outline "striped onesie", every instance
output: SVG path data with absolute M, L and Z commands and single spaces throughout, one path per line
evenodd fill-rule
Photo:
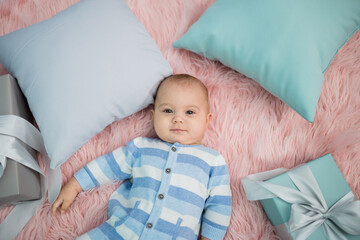
M 125 180 L 121 185 L 110 197 L 108 208 L 108 220 L 98 227 L 79 237 L 79 239 L 121 239 L 170 240 L 177 239 L 186 240 L 197 239 L 201 227 L 201 235 L 210 239 L 223 239 L 230 221 L 231 211 L 231 200 L 230 179 L 227 166 L 222 156 L 214 150 L 201 145 L 182 145 L 178 143 L 170 144 L 159 139 L 143 138 L 137 138 L 110 153 L 95 159 L 77 172 L 74 176 L 84 190 L 88 189 L 117 180 Z

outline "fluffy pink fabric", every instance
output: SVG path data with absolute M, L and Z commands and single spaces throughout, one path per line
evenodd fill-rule
M 360 197 L 360 31 L 354 34 L 338 53 L 326 72 L 322 92 L 313 124 L 309 123 L 278 99 L 261 88 L 257 83 L 217 62 L 209 60 L 187 51 L 173 49 L 171 44 L 183 34 L 188 28 L 211 4 L 215 0 L 194 0 L 190 1 L 174 0 L 128 0 L 129 6 L 155 40 L 176 73 L 189 73 L 203 80 L 209 89 L 211 109 L 213 113 L 213 118 L 204 138 L 205 144 L 221 152 L 226 159 L 230 170 L 233 195 L 233 212 L 226 239 L 277 239 L 273 228 L 258 202 L 248 202 L 239 179 L 246 175 L 279 167 L 291 168 L 326 154 L 331 153 L 356 196 Z M 110 195 L 120 183 L 110 185 L 79 194 L 76 200 L 67 213 L 53 217 L 50 212 L 50 202 L 45 202 L 19 234 L 16 239 L 72 239 L 102 223 L 107 217 L 107 203 Z M 155 136 L 148 108 L 127 118 L 110 125 L 85 145 L 61 167 L 63 174 L 63 183 L 66 183 L 77 170 L 95 157 L 111 151 L 137 136 Z M 0 5 L 0 36 L 7 33 L 43 20 L 73 4 L 79 0 L 1 0 Z M 8 214 L 12 207 L 0 209 L 0 223 Z M 0 75 L 7 72 L 2 66 Z

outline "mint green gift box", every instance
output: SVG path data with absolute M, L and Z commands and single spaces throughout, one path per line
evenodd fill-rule
M 306 163 L 315 179 L 318 185 L 326 203 L 329 209 L 336 203 L 346 195 L 352 194 L 351 190 L 338 167 L 330 154 L 329 154 L 307 163 Z M 275 226 L 276 232 L 282 239 L 295 239 L 295 235 L 290 232 L 289 223 L 292 210 L 292 204 L 277 197 L 270 198 L 261 200 L 259 199 L 271 223 Z M 264 181 L 266 183 L 270 183 L 296 190 L 299 190 L 288 173 L 294 175 L 295 171 L 292 169 L 279 175 Z M 318 226 L 306 239 L 311 240 L 326 240 L 330 239 L 326 232 L 323 225 Z M 347 233 L 339 228 L 339 230 L 345 238 L 351 240 L 360 239 L 360 235 L 351 235 Z M 249 188 L 242 179 L 247 195 L 251 194 L 250 192 L 255 190 L 261 192 L 258 188 Z M 360 229 L 359 213 L 357 213 L 357 221 Z M 300 178 L 307 179 L 308 175 L 301 176 L 295 175 Z M 359 209 L 359 200 L 355 201 L 357 209 Z

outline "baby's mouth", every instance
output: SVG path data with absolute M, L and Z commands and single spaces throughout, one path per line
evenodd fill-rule
M 173 128 L 175 129 L 170 129 L 170 131 L 175 132 L 185 132 L 186 130 L 178 128 Z

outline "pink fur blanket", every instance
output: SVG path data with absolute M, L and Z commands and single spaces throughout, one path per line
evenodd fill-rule
M 326 72 L 321 96 L 318 105 L 315 119 L 312 124 L 306 121 L 281 101 L 267 92 L 251 79 L 215 61 L 211 61 L 190 52 L 172 48 L 172 43 L 185 33 L 189 27 L 215 0 L 193 0 L 189 1 L 177 0 L 128 0 L 128 4 L 156 42 L 176 73 L 189 73 L 204 81 L 209 88 L 211 109 L 214 116 L 204 138 L 204 143 L 222 153 L 229 166 L 231 177 L 231 187 L 233 194 L 233 209 L 230 226 L 225 239 L 278 239 L 259 202 L 247 202 L 240 178 L 250 174 L 280 167 L 290 168 L 314 159 L 327 153 L 331 153 L 356 197 L 360 196 L 360 31 L 354 34 L 338 53 Z M 107 205 L 109 196 L 120 183 L 109 185 L 79 194 L 75 202 L 66 214 L 51 216 L 49 201 L 45 202 L 15 239 L 72 239 L 102 223 L 107 217 Z M 95 157 L 111 151 L 138 136 L 154 136 L 149 109 L 145 109 L 127 118 L 113 123 L 92 139 L 75 154 L 61 167 L 64 184 L 80 168 Z M 0 36 L 48 18 L 79 0 L 1 0 L 0 5 Z M 8 215 L 12 207 L 0 209 L 0 222 Z M 0 74 L 5 74 L 6 70 L 1 66 Z

